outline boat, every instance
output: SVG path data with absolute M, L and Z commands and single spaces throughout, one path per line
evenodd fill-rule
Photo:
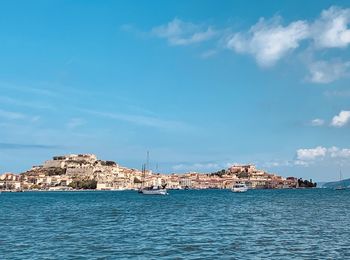
M 168 195 L 166 187 L 167 184 L 165 184 L 161 186 L 153 186 L 153 185 L 146 187 L 144 187 L 144 182 L 146 173 L 146 169 L 149 164 L 149 152 L 147 152 L 147 167 L 146 164 L 143 164 L 142 168 L 143 178 L 142 182 L 141 187 L 138 191 L 138 193 L 140 193 L 144 195 Z
M 167 190 L 164 186 L 160 187 L 159 186 L 157 187 L 149 186 L 151 187 L 146 187 L 142 189 L 141 188 L 141 193 L 145 195 L 168 195 Z
M 346 188 L 346 187 L 342 185 L 342 173 L 340 168 L 340 175 L 339 186 L 335 187 L 335 190 L 345 190 Z
M 240 183 L 236 183 L 232 188 L 231 191 L 234 192 L 247 192 L 248 188 L 245 183 L 239 182 Z

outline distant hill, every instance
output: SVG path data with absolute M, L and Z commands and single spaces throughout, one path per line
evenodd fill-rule
M 339 186 L 350 187 L 350 179 L 344 179 L 346 180 L 332 182 L 328 182 L 323 184 L 322 187 L 325 188 L 335 188 Z

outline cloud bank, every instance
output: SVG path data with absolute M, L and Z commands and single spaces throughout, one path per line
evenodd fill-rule
M 329 9 L 322 11 L 320 17 L 313 22 L 301 20 L 294 21 L 284 26 L 281 17 L 277 16 L 269 20 L 262 18 L 246 32 L 241 32 L 235 33 L 228 38 L 227 43 L 227 47 L 239 53 L 252 55 L 260 66 L 265 67 L 269 67 L 274 65 L 282 58 L 300 46 L 301 41 L 305 40 L 309 40 L 309 48 L 321 49 L 332 48 L 344 48 L 348 46 L 350 42 L 350 31 L 348 28 L 350 21 L 350 9 L 343 9 L 332 5 Z M 329 83 L 345 75 L 350 65 L 349 62 L 338 62 L 328 63 L 321 61 L 312 63 L 309 67 L 311 76 L 310 81 L 317 83 Z
M 297 20 L 288 22 L 284 22 L 281 16 L 275 16 L 269 19 L 264 18 L 260 18 L 256 24 L 251 25 L 249 29 L 238 32 L 232 32 L 232 28 L 223 28 L 220 30 L 214 30 L 212 26 L 205 26 L 183 21 L 179 18 L 175 18 L 171 21 L 165 24 L 154 27 L 151 31 L 151 35 L 159 38 L 166 39 L 171 46 L 184 46 L 211 40 L 215 37 L 218 38 L 217 46 L 222 46 L 218 49 L 228 49 L 238 54 L 251 55 L 259 66 L 265 68 L 269 68 L 275 65 L 282 59 L 287 57 L 299 49 L 309 52 L 316 53 L 330 49 L 344 49 L 350 45 L 350 9 L 332 6 L 329 9 L 323 10 L 317 18 L 313 20 Z M 318 84 L 327 84 L 350 75 L 350 61 L 337 59 L 325 60 L 319 60 L 308 60 L 305 65 L 308 71 L 307 81 Z M 210 49 L 203 52 L 199 57 L 206 58 L 213 56 L 213 51 Z
M 152 34 L 157 37 L 167 39 L 170 45 L 188 45 L 203 42 L 208 40 L 214 37 L 215 33 L 212 27 L 207 27 L 205 28 L 202 26 L 187 22 L 185 22 L 177 18 L 164 25 L 159 26 L 152 28 Z
M 298 165 L 307 166 L 317 161 L 326 159 L 331 160 L 337 159 L 344 160 L 349 160 L 350 158 L 350 149 L 348 148 L 339 148 L 335 146 L 328 148 L 322 146 L 318 146 L 314 148 L 306 148 L 298 149 L 296 152 L 296 159 L 294 162 L 295 165 Z

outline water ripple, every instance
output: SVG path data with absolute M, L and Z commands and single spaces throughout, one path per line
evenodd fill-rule
M 171 191 L 171 196 L 143 196 L 134 192 L 62 192 L 4 193 L 0 195 L 0 259 L 159 259 L 259 259 L 263 258 L 274 259 L 350 259 L 350 206 L 349 202 L 350 191 L 317 190 L 255 190 L 241 195 L 222 190 L 192 191 Z

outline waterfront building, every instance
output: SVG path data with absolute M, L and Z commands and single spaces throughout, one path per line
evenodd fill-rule
M 230 189 L 236 182 L 245 182 L 249 187 L 254 189 L 271 188 L 295 188 L 298 184 L 297 178 L 291 177 L 286 178 L 257 169 L 254 165 L 234 165 L 225 170 L 210 174 L 205 173 L 191 172 L 180 174 L 155 174 L 148 170 L 144 172 L 137 169 L 123 167 L 112 161 L 107 161 L 99 160 L 94 154 L 73 154 L 69 155 L 56 156 L 40 165 L 34 166 L 29 170 L 19 175 L 11 173 L 7 173 L 0 175 L 0 189 L 6 184 L 17 189 L 51 189 L 53 186 L 56 189 L 67 189 L 73 182 L 95 180 L 97 190 L 114 190 L 139 189 L 142 185 L 147 186 L 161 186 L 166 184 L 168 189 L 183 189 L 187 188 L 196 189 Z

